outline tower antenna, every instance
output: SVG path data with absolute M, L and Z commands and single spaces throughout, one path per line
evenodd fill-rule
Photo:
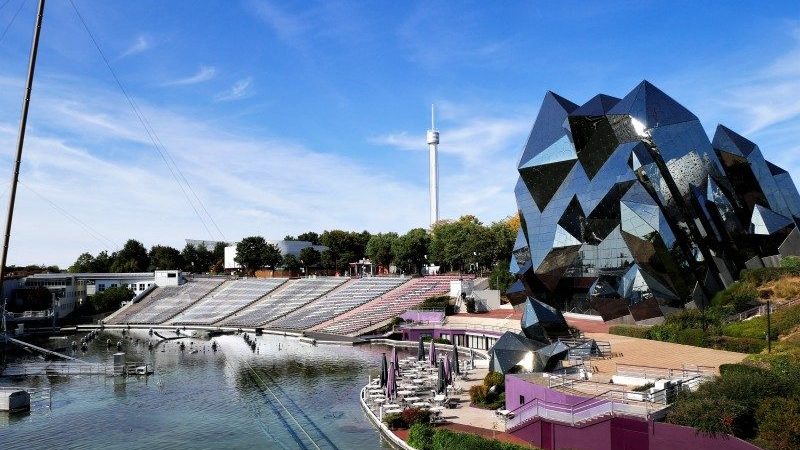
M 431 104 L 431 127 L 427 132 L 427 143 L 429 147 L 429 166 L 430 188 L 429 194 L 430 198 L 430 222 L 431 228 L 439 219 L 439 215 L 438 202 L 439 198 L 438 179 L 439 175 L 438 170 L 438 155 L 439 133 L 435 126 L 435 105 Z

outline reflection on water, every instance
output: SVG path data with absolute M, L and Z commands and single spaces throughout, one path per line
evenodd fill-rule
M 359 388 L 370 376 L 377 377 L 382 349 L 366 347 L 311 346 L 290 338 L 275 336 L 258 337 L 256 353 L 252 352 L 240 336 L 217 336 L 218 352 L 213 352 L 209 341 L 184 339 L 161 344 L 149 351 L 146 345 L 147 333 L 133 333 L 141 342 L 126 339 L 123 345 L 128 361 L 141 361 L 155 366 L 156 374 L 149 377 L 115 377 L 89 376 L 53 378 L 0 379 L 0 385 L 48 386 L 52 388 L 52 409 L 36 404 L 31 413 L 11 415 L 0 413 L 0 449 L 62 448 L 67 449 L 203 449 L 312 448 L 309 437 L 322 448 L 357 449 L 382 448 L 380 436 L 363 415 L 358 402 Z M 90 344 L 88 352 L 75 355 L 89 361 L 108 361 L 117 348 L 106 348 L 106 339 L 119 340 L 119 336 L 101 336 Z M 185 342 L 186 349 L 181 353 L 178 342 Z

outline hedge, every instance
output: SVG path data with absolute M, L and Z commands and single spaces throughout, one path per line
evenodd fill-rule
M 497 440 L 487 439 L 473 434 L 453 432 L 447 429 L 441 428 L 435 431 L 432 441 L 432 450 L 451 450 L 455 449 L 464 450 L 530 450 L 532 447 L 518 445 Z
M 609 328 L 609 333 L 611 334 L 631 337 L 643 339 L 648 339 L 648 329 L 649 328 L 645 327 L 626 325 L 614 325 Z
M 766 348 L 766 339 L 744 338 L 725 336 L 714 336 L 706 338 L 705 342 L 707 347 L 716 349 L 742 353 L 759 353 Z
M 431 450 L 433 447 L 433 443 L 434 429 L 428 424 L 416 423 L 409 429 L 408 444 L 416 449 L 423 450 Z

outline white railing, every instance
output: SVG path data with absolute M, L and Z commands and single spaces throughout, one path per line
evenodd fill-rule
M 590 398 L 574 405 L 567 405 L 552 403 L 536 399 L 512 411 L 512 416 L 506 423 L 506 430 L 511 430 L 533 420 L 544 419 L 573 426 L 585 422 L 599 418 L 618 415 L 639 417 L 647 419 L 651 416 L 651 410 L 646 403 L 640 404 L 626 403 L 622 401 L 610 400 L 601 396 Z

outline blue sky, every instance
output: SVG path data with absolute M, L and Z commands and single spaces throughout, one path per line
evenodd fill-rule
M 257 233 L 271 239 L 305 231 L 337 228 L 400 232 L 427 224 L 427 156 L 424 138 L 431 102 L 440 108 L 442 217 L 453 218 L 469 212 L 488 222 L 514 213 L 515 163 L 545 91 L 552 90 L 580 104 L 599 92 L 621 97 L 643 79 L 651 81 L 698 115 L 709 133 L 721 122 L 757 141 L 766 157 L 800 175 L 800 2 L 787 2 L 450 2 L 330 2 L 74 0 L 120 78 L 228 241 Z M 221 238 L 192 193 L 190 204 L 126 102 L 66 0 L 48 3 L 15 219 L 10 263 L 71 263 L 81 251 L 112 250 L 129 237 L 182 247 L 184 238 Z M 35 7 L 34 0 L 0 0 L 0 35 L 20 9 L 0 44 L 0 168 L 10 172 Z

